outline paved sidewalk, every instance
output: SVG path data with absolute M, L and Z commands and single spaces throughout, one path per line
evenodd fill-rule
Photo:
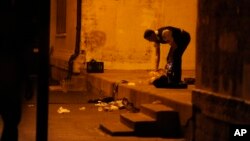
M 129 112 L 126 110 L 120 110 L 108 112 L 102 111 L 98 111 L 98 107 L 93 104 L 86 102 L 91 98 L 97 98 L 97 96 L 90 95 L 86 93 L 68 93 L 58 92 L 54 93 L 50 93 L 49 118 L 48 141 L 183 141 L 183 139 L 173 139 L 157 138 L 153 137 L 149 138 L 143 137 L 113 137 L 103 132 L 99 129 L 99 124 L 105 121 L 112 122 L 119 120 L 120 113 Z M 23 104 L 23 114 L 21 123 L 19 127 L 19 141 L 35 141 L 36 121 L 36 104 L 35 99 L 27 101 Z M 70 112 L 68 113 L 59 114 L 57 111 L 60 107 L 70 110 Z M 0 119 L 0 132 L 2 129 L 2 122 Z M 80 96 L 83 98 L 79 100 Z M 55 100 L 58 98 L 58 101 Z M 70 94 L 70 98 L 68 98 Z

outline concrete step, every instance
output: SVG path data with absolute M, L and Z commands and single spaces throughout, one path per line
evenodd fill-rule
M 170 107 L 160 104 L 143 104 L 142 103 L 140 112 L 153 118 L 156 120 L 156 127 L 158 131 L 159 135 L 164 136 L 178 137 L 182 135 L 181 131 L 181 127 L 179 113 Z
M 122 123 L 131 128 L 134 129 L 135 135 L 140 136 L 157 136 L 156 120 L 153 118 L 146 115 L 142 113 L 125 113 L 120 115 L 120 119 L 121 123 Z
M 86 76 L 82 75 L 74 75 L 70 78 L 72 79 L 64 79 L 60 81 L 60 84 L 62 88 L 62 91 L 68 92 L 66 91 L 75 92 L 80 92 L 87 91 L 87 87 Z
M 111 122 L 107 122 L 105 123 L 101 123 L 99 127 L 101 130 L 107 133 L 112 136 L 133 136 L 134 134 L 134 130 L 131 128 L 120 122 L 115 122 L 109 123 Z
M 136 108 L 140 108 L 141 104 L 148 103 L 152 103 L 159 100 L 162 104 L 167 105 L 175 110 L 179 113 L 182 127 L 184 127 L 192 116 L 192 90 L 195 86 L 189 84 L 188 89 L 164 89 L 156 88 L 152 85 L 149 85 L 147 81 L 150 77 L 147 71 L 138 71 L 134 70 L 130 71 L 124 70 L 126 71 L 118 70 L 105 70 L 105 73 L 90 73 L 86 74 L 87 78 L 87 92 L 91 94 L 95 94 L 107 96 L 111 96 L 115 96 L 116 99 L 120 99 L 127 98 Z M 134 87 L 127 84 L 122 84 L 120 80 L 128 80 L 129 82 L 133 82 L 135 83 Z M 114 91 L 113 88 L 116 83 L 119 83 L 118 89 L 118 92 L 114 95 Z M 188 77 L 188 75 L 184 73 L 183 76 Z
M 140 112 L 145 114 L 151 117 L 156 119 L 159 118 L 161 117 L 159 116 L 163 116 L 168 113 L 170 114 L 174 113 L 178 113 L 175 111 L 170 107 L 168 107 L 162 104 L 143 104 L 139 107 L 141 107 L 140 110 Z
M 134 135 L 139 136 L 148 136 L 173 137 L 178 138 L 182 137 L 181 130 L 180 120 L 179 117 L 179 113 L 174 110 L 171 108 L 161 104 L 141 104 L 141 109 L 139 113 L 124 113 L 120 115 L 120 122 L 106 123 L 104 123 L 100 124 L 100 129 L 111 135 L 116 136 Z

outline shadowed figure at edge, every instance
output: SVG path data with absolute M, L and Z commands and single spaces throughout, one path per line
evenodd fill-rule
M 181 84 L 181 80 L 182 70 L 181 66 L 182 64 L 182 56 L 190 41 L 190 37 L 189 33 L 179 28 L 174 27 L 170 26 L 165 26 L 167 27 L 162 27 L 157 30 L 155 30 L 147 29 L 144 33 L 144 38 L 150 42 L 154 42 L 156 51 L 156 64 L 155 68 L 156 72 L 159 68 L 160 54 L 160 44 L 168 44 L 170 45 L 170 49 L 167 56 L 165 68 L 166 70 L 166 75 L 163 76 L 153 82 L 153 84 L 157 87 L 178 87 L 179 84 Z
M 0 141 L 18 141 L 18 126 L 20 122 L 21 118 L 21 113 L 22 89 L 23 83 L 27 75 L 26 72 L 25 55 L 26 57 L 25 51 L 31 41 L 32 34 L 29 24 L 29 14 L 27 13 L 32 13 L 25 7 L 18 8 L 18 6 L 22 6 L 24 4 L 16 4 L 23 1 L 20 0 L 0 0 L 0 20 L 1 18 L 0 27 L 0 118 L 3 122 L 3 130 L 0 134 Z M 27 10 L 26 12 L 23 10 Z

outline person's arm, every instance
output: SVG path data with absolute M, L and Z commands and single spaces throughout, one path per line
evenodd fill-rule
M 159 67 L 160 59 L 160 43 L 156 43 L 154 44 L 155 50 L 156 55 L 155 53 L 156 56 L 155 57 L 155 71 L 158 71 Z

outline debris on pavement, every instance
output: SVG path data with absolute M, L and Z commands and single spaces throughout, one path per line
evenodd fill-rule
M 134 107 L 133 103 L 129 102 L 127 98 L 122 98 L 124 99 L 120 99 L 109 102 L 104 102 L 99 100 L 96 104 L 95 102 L 95 106 L 99 107 L 98 108 L 98 111 L 109 111 L 107 112 L 119 110 L 126 109 L 131 112 L 139 112 L 139 109 L 135 107 Z
M 154 77 L 160 77 L 160 76 L 165 74 L 166 72 L 166 70 L 162 69 L 160 69 L 156 71 L 151 71 L 149 72 L 149 76 Z
M 126 85 L 133 86 L 135 86 L 135 83 L 134 82 L 130 82 Z
M 98 111 L 100 112 L 103 111 L 103 107 L 98 107 Z
M 82 111 L 86 110 L 86 107 L 80 107 L 79 110 Z
M 114 98 L 112 97 L 107 97 L 100 99 L 101 98 L 96 99 L 92 99 L 88 100 L 88 103 L 98 103 L 99 101 L 107 103 L 114 101 Z
M 69 113 L 71 111 L 68 109 L 62 107 L 62 106 L 56 111 L 60 114 L 65 113 Z
M 119 107 L 114 105 L 111 105 L 109 109 L 107 109 L 111 111 L 118 110 L 119 110 Z
M 108 103 L 99 101 L 99 102 L 94 105 L 97 106 L 98 106 L 98 111 L 110 111 L 119 110 L 119 107 L 117 106 L 124 106 L 118 103 L 116 102 L 118 101 L 113 101 Z
M 98 101 L 99 102 L 94 105 L 96 106 L 103 107 L 108 105 L 108 104 L 104 102 Z
M 153 104 L 159 104 L 163 103 L 159 100 L 156 100 L 151 103 Z
M 148 81 L 150 85 L 151 84 L 152 84 L 154 80 L 155 80 L 161 76 L 165 74 L 165 70 L 161 69 L 157 71 L 150 71 L 149 73 L 149 77 L 150 77 Z

